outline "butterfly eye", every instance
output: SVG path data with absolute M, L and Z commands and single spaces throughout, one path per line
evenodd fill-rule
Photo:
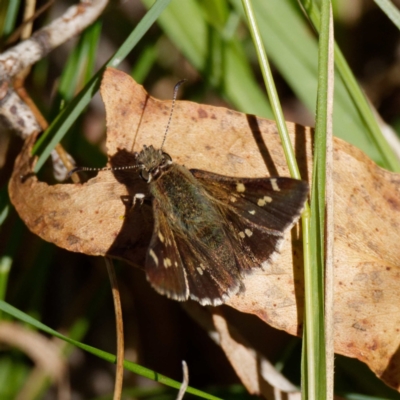
M 167 153 L 164 152 L 162 153 L 163 159 L 164 164 L 169 164 L 173 161 L 172 160 L 171 156 Z
M 147 170 L 146 169 L 142 169 L 140 172 L 140 177 L 148 183 L 151 181 L 152 177 L 151 173 Z

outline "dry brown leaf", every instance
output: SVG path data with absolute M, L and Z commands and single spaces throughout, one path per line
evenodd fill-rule
M 278 371 L 274 367 L 266 358 L 252 347 L 248 342 L 229 321 L 221 308 L 217 308 L 211 307 L 205 308 L 194 302 L 188 302 L 184 304 L 184 308 L 191 317 L 206 331 L 216 344 L 222 348 L 234 370 L 249 393 L 256 395 L 261 395 L 267 399 L 275 399 L 300 400 L 301 396 L 300 390 L 290 382 Z
M 374 372 L 393 388 L 400 389 L 400 351 L 399 273 L 400 259 L 400 177 L 378 167 L 359 150 L 338 139 L 334 140 L 335 224 L 335 351 L 367 363 Z M 142 207 L 141 212 L 129 213 L 134 193 L 143 192 L 143 183 L 130 172 L 101 172 L 82 186 L 69 184 L 50 186 L 28 175 L 31 171 L 30 151 L 34 137 L 26 144 L 16 163 L 10 186 L 10 197 L 21 217 L 31 230 L 43 238 L 69 250 L 95 255 L 110 255 L 141 265 L 152 228 L 151 210 Z M 275 122 L 221 108 L 181 101 L 176 104 L 173 121 L 164 148 L 177 163 L 230 176 L 259 177 L 269 175 L 289 176 Z M 105 71 L 101 92 L 106 105 L 108 130 L 107 145 L 111 164 L 115 166 L 133 163 L 132 151 L 140 151 L 144 144 L 160 147 L 171 103 L 153 99 L 127 75 L 114 69 Z M 267 271 L 255 273 L 244 280 L 247 291 L 230 299 L 228 304 L 241 311 L 255 314 L 270 325 L 296 335 L 301 333 L 303 297 L 302 247 L 295 228 L 287 237 L 280 255 Z M 311 129 L 288 123 L 302 175 L 306 178 L 312 169 L 311 146 Z

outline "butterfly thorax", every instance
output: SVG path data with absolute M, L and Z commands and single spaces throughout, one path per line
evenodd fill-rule
M 184 232 L 188 232 L 194 229 L 199 229 L 203 232 L 196 232 L 201 236 L 214 236 L 214 232 L 204 232 L 202 228 L 210 225 L 210 221 L 220 221 L 220 216 L 217 210 L 212 204 L 204 189 L 191 174 L 188 169 L 172 162 L 171 157 L 160 149 L 156 149 L 152 146 L 144 146 L 142 150 L 137 156 L 137 160 L 140 170 L 142 178 L 149 183 L 149 189 L 152 196 L 157 205 L 164 213 L 174 227 L 179 231 Z
M 149 184 L 149 188 L 155 202 L 157 203 L 157 208 L 161 209 L 170 222 L 171 228 L 177 233 L 184 235 L 194 235 L 200 239 L 207 246 L 218 248 L 225 239 L 221 224 L 221 216 L 217 209 L 202 186 L 196 180 L 187 168 L 177 164 L 171 163 L 167 171 L 163 171 L 158 178 Z
M 160 149 L 156 149 L 152 146 L 148 146 L 144 145 L 142 150 L 137 156 L 137 161 L 140 171 L 141 177 L 149 183 L 154 180 L 156 180 L 160 177 L 162 173 L 169 169 L 172 164 L 171 157 Z

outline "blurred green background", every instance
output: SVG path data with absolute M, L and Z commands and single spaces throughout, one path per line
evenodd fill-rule
M 145 86 L 150 94 L 161 99 L 171 99 L 174 83 L 183 78 L 189 79 L 180 92 L 181 98 L 203 103 L 222 106 L 270 118 L 272 114 L 267 100 L 252 41 L 243 18 L 240 0 L 173 0 L 119 66 Z M 45 324 L 78 340 L 113 353 L 115 349 L 114 315 L 111 295 L 103 259 L 66 252 L 42 241 L 28 231 L 8 202 L 6 191 L 14 160 L 21 147 L 21 140 L 1 125 L 0 160 L 1 209 L 0 254 L 0 285 L 2 298 Z M 249 398 L 222 352 L 183 310 L 179 304 L 156 294 L 148 285 L 143 272 L 121 263 L 116 268 L 122 296 L 125 328 L 126 358 L 177 380 L 181 380 L 181 359 L 189 365 L 190 385 L 223 398 Z M 59 47 L 34 66 L 26 81 L 26 89 L 50 124 L 63 106 L 69 103 L 90 78 L 118 49 L 146 13 L 152 1 L 111 1 L 100 19 L 80 36 Z M 336 40 L 362 88 L 385 122 L 396 132 L 400 132 L 400 35 L 396 27 L 372 0 L 333 1 Z M 254 0 L 254 6 L 267 52 L 273 65 L 277 85 L 286 119 L 306 125 L 314 125 L 317 67 L 317 43 L 314 32 L 295 0 Z M 300 383 L 300 341 L 261 323 L 256 317 L 245 315 L 223 307 L 252 344 L 280 368 L 296 384 Z M 104 107 L 97 93 L 62 141 L 80 166 L 105 166 L 105 122 Z M 65 354 L 69 367 L 71 390 L 76 399 L 111 398 L 115 366 L 75 348 L 66 347 Z M 359 147 L 382 166 L 386 165 L 384 157 L 369 134 L 365 122 L 337 75 L 334 116 L 334 134 Z M 336 391 L 346 398 L 400 398 L 398 394 L 382 385 L 366 367 L 354 360 L 336 357 Z M 29 381 L 34 365 L 22 352 L 0 343 L 0 399 L 13 399 Z M 173 399 L 177 392 L 128 372 L 125 378 L 126 398 Z M 9 39 L 22 20 L 24 2 L 9 0 L 0 3 L 0 31 L 3 50 L 11 46 Z M 60 15 L 75 2 L 58 0 L 34 21 L 34 31 L 44 26 Z M 37 390 L 29 390 L 30 398 L 56 399 L 56 388 L 47 378 L 43 377 Z M 46 164 L 42 175 L 49 177 L 50 164 Z M 46 2 L 38 0 L 37 9 Z

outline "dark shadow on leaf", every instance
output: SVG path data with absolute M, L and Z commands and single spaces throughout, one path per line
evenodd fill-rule
M 397 349 L 390 359 L 390 360 L 388 364 L 380 377 L 385 383 L 391 386 L 396 389 L 397 387 L 398 389 L 398 374 L 400 363 L 400 347 L 399 345 Z
M 116 237 L 114 242 L 107 252 L 107 255 L 121 259 L 140 267 L 144 268 L 145 257 L 150 241 L 154 223 L 147 183 L 140 178 L 138 172 L 134 170 L 118 170 L 113 172 L 116 180 L 126 187 L 128 195 L 122 196 L 121 201 L 125 207 L 124 222 L 120 231 Z M 125 150 L 121 150 L 110 160 L 110 164 L 114 167 L 128 166 L 137 164 L 134 154 Z M 143 204 L 138 203 L 133 206 L 133 200 L 136 193 L 142 193 L 147 196 Z
M 306 143 L 306 129 L 303 125 L 295 124 L 295 138 L 294 149 L 296 158 L 302 179 L 303 180 L 308 181 L 308 172 L 309 174 L 307 162 Z M 314 140 L 314 131 L 312 128 L 311 133 L 312 140 Z
M 260 153 L 269 172 L 271 176 L 277 176 L 279 175 L 270 153 L 262 137 L 262 135 L 257 117 L 255 115 L 245 114 L 256 143 L 259 149 Z

